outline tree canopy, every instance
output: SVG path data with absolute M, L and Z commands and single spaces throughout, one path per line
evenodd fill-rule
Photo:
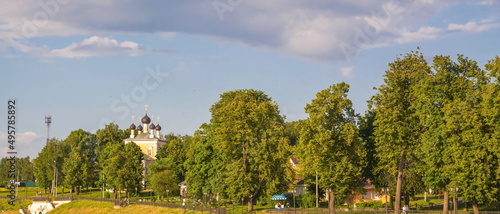
M 298 156 L 301 161 L 302 169 L 305 174 L 313 175 L 317 173 L 319 177 L 319 185 L 329 192 L 329 206 L 331 211 L 335 210 L 335 200 L 337 197 L 341 201 L 358 188 L 362 187 L 361 177 L 363 168 L 365 164 L 365 150 L 359 134 L 358 128 L 356 124 L 356 115 L 352 107 L 352 102 L 346 97 L 350 86 L 345 83 L 333 84 L 328 88 L 317 93 L 315 98 L 311 103 L 306 105 L 305 109 L 309 116 L 305 121 L 300 133 L 300 138 L 298 146 L 299 153 Z
M 278 105 L 261 91 L 248 89 L 231 91 L 222 94 L 220 100 L 214 104 L 210 110 L 212 114 L 211 122 L 215 136 L 215 147 L 218 151 L 224 168 L 224 178 L 223 182 L 227 184 L 227 188 L 223 190 L 231 199 L 236 200 L 243 198 L 247 199 L 249 211 L 253 210 L 253 200 L 261 194 L 269 195 L 286 190 L 291 182 L 289 165 L 287 153 L 288 149 L 288 142 L 283 133 L 283 117 L 279 114 Z

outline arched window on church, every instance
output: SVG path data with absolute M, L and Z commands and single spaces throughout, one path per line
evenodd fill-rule
M 152 145 L 148 146 L 147 150 L 147 154 L 150 156 L 152 156 L 152 146 L 150 146 Z

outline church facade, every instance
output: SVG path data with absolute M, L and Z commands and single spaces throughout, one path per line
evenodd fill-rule
M 161 135 L 161 127 L 158 123 L 156 126 L 146 112 L 145 116 L 141 120 L 141 124 L 136 127 L 134 123 L 130 124 L 130 129 L 131 133 L 130 138 L 124 139 L 125 144 L 133 142 L 139 146 L 144 155 L 143 164 L 144 170 L 143 174 L 145 179 L 147 180 L 147 176 L 149 173 L 148 166 L 152 164 L 156 161 L 156 156 L 160 148 L 166 144 L 165 138 Z M 159 123 L 159 117 L 157 121 Z

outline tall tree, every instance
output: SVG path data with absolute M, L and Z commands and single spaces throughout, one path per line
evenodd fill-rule
M 141 189 L 142 185 L 144 166 L 143 168 L 142 162 L 144 155 L 138 145 L 132 142 L 127 144 L 121 143 L 114 144 L 106 147 L 106 153 L 110 155 L 105 160 L 105 161 L 102 173 L 105 178 L 108 188 L 113 189 L 115 200 L 117 197 L 117 193 L 122 190 L 126 189 L 127 193 L 134 193 Z
M 200 126 L 200 129 L 195 132 L 193 139 L 193 144 L 187 152 L 187 160 L 185 164 L 186 172 L 186 181 L 189 185 L 188 190 L 191 195 L 198 197 L 202 197 L 204 192 L 213 195 L 220 195 L 225 188 L 223 180 L 222 161 L 218 152 L 215 147 L 215 136 L 210 125 L 205 123 Z
M 305 109 L 309 116 L 304 122 L 301 132 L 298 147 L 300 152 L 299 157 L 303 172 L 310 175 L 318 174 L 319 180 L 319 184 L 322 188 L 327 190 L 329 199 L 329 209 L 331 213 L 335 213 L 335 200 L 338 199 L 342 200 L 350 193 L 362 187 L 361 177 L 363 168 L 365 163 L 365 151 L 356 122 L 356 115 L 352 107 L 352 102 L 346 97 L 350 86 L 344 82 L 332 85 L 328 88 L 317 93 L 315 98 L 311 103 L 306 105 Z
M 96 155 L 95 150 L 97 145 L 95 135 L 80 129 L 71 132 L 64 142 L 70 149 L 69 155 L 64 160 L 63 168 L 65 186 L 75 190 L 78 195 L 80 191 L 79 187 L 83 187 L 87 188 L 93 185 L 93 183 L 97 178 L 95 177 L 96 163 Z
M 401 200 L 404 170 L 408 162 L 415 157 L 415 152 L 419 148 L 422 129 L 415 108 L 413 104 L 417 98 L 414 88 L 419 82 L 423 78 L 430 73 L 430 69 L 422 54 L 418 52 L 411 52 L 402 58 L 398 57 L 395 61 L 389 64 L 389 68 L 386 72 L 384 81 L 385 83 L 378 88 L 378 93 L 372 97 L 370 103 L 376 115 L 374 124 L 375 128 L 374 132 L 377 152 L 376 156 L 379 161 L 378 171 L 387 171 L 391 174 L 396 174 L 396 188 L 395 213 L 400 213 L 401 209 Z
M 87 156 L 81 154 L 81 150 L 82 150 L 81 146 L 77 146 L 72 148 L 68 158 L 66 158 L 62 169 L 65 176 L 63 185 L 71 190 L 75 190 L 76 194 L 79 195 L 81 186 L 88 187 L 93 178 L 92 165 Z
M 120 176 L 123 176 L 124 183 L 123 187 L 127 190 L 127 193 L 134 193 L 140 190 L 142 186 L 141 181 L 143 180 L 143 176 L 144 168 L 142 162 L 144 158 L 142 151 L 138 145 L 134 143 L 125 143 L 124 163 L 123 167 L 127 170 Z
M 22 158 L 15 157 L 16 163 L 16 165 L 18 173 L 16 175 L 18 180 L 29 180 L 33 181 L 35 180 L 34 175 L 34 169 L 33 164 L 30 160 L 29 156 Z M 5 157 L 0 160 L 0 170 L 6 173 L 1 173 L 0 176 L 0 184 L 6 186 L 9 184 L 12 179 L 7 172 L 10 170 L 11 163 L 9 157 Z
M 187 158 L 186 154 L 190 144 L 191 136 L 186 135 L 186 136 L 175 135 L 171 133 L 165 136 L 167 143 L 158 150 L 156 157 L 158 161 L 154 165 L 166 165 L 160 167 L 167 168 L 172 172 L 175 177 L 175 182 L 181 182 L 185 180 L 185 175 L 186 171 L 184 165 Z M 151 172 L 154 173 L 154 171 Z
M 42 150 L 38 153 L 38 157 L 33 160 L 34 170 L 34 174 L 36 179 L 37 185 L 45 190 L 50 188 L 53 184 L 54 180 L 54 169 L 57 177 L 58 184 L 63 182 L 64 175 L 62 172 L 62 167 L 68 150 L 67 146 L 63 141 L 53 138 L 47 142 L 47 143 Z
M 448 115 L 446 130 L 454 135 L 448 138 L 459 150 L 448 151 L 453 155 L 455 173 L 451 182 L 451 187 L 458 187 L 459 193 L 462 199 L 472 202 L 475 213 L 479 213 L 478 205 L 496 201 L 498 193 L 498 184 L 496 172 L 498 167 L 498 158 L 495 154 L 495 150 L 499 144 L 490 146 L 487 142 L 490 135 L 486 117 L 483 110 L 484 94 L 488 94 L 487 86 L 490 79 L 482 69 L 480 69 L 476 62 L 465 57 L 459 56 L 458 61 L 458 65 L 466 77 L 461 80 L 466 87 L 464 99 L 458 100 L 451 105 L 451 108 L 447 109 L 445 114 Z
M 214 130 L 216 143 L 215 147 L 221 155 L 221 159 L 225 168 L 224 181 L 229 185 L 225 191 L 230 198 L 238 200 L 244 197 L 248 202 L 248 210 L 252 212 L 254 200 L 261 194 L 269 195 L 286 190 L 291 182 L 290 169 L 287 155 L 288 143 L 283 133 L 283 117 L 279 114 L 278 105 L 261 91 L 246 89 L 227 92 L 222 94 L 220 100 L 212 106 L 210 110 L 212 114 L 211 122 Z
M 488 72 L 488 77 L 492 80 L 489 84 L 484 94 L 483 108 L 483 114 L 485 117 L 485 123 L 484 130 L 487 132 L 485 142 L 489 151 L 495 156 L 497 161 L 490 164 L 496 164 L 496 177 L 495 179 L 497 187 L 497 192 L 496 197 L 492 198 L 494 200 L 490 200 L 490 203 L 499 203 L 500 199 L 500 190 L 498 190 L 498 187 L 500 179 L 500 57 L 496 55 L 496 57 L 488 62 L 485 66 L 485 68 Z
M 99 159 L 107 145 L 111 144 L 115 144 L 122 143 L 124 139 L 128 138 L 130 136 L 123 130 L 119 129 L 118 125 L 114 123 L 109 123 L 102 129 L 97 130 L 96 135 L 96 140 L 97 146 L 95 151 L 96 153 L 97 158 Z
M 376 151 L 375 148 L 375 142 L 373 134 L 374 128 L 375 113 L 372 111 L 367 111 L 364 116 L 360 118 L 359 123 L 359 132 L 360 136 L 363 141 L 366 153 L 366 163 L 365 167 L 363 171 L 363 176 L 365 179 L 369 179 L 373 182 L 376 181 L 374 172 L 375 168 L 378 164 L 377 160 L 375 156 Z M 385 186 L 383 185 L 375 185 L 378 186 Z
M 126 131 L 119 129 L 119 125 L 112 123 L 108 124 L 102 129 L 97 130 L 96 135 L 96 140 L 97 144 L 96 151 L 97 163 L 96 168 L 99 174 L 98 182 L 100 186 L 106 184 L 106 178 L 105 173 L 102 172 L 108 162 L 108 159 L 113 156 L 112 151 L 115 146 L 121 147 L 119 145 L 123 144 L 123 140 L 129 137 Z

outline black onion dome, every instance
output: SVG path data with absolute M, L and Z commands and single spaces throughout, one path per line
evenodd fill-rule
M 152 122 L 150 126 L 149 125 L 150 130 L 154 130 L 155 128 L 155 126 Z
M 158 124 L 156 127 L 157 132 L 158 131 L 161 131 L 161 126 Z
M 129 128 L 131 129 L 129 130 L 135 130 L 136 128 L 135 124 L 132 123 Z
M 144 124 L 148 124 L 152 121 L 151 120 L 147 114 L 147 112 L 143 118 L 142 118 L 141 122 Z
M 143 129 L 142 125 L 139 125 L 137 128 L 138 131 L 142 131 Z

